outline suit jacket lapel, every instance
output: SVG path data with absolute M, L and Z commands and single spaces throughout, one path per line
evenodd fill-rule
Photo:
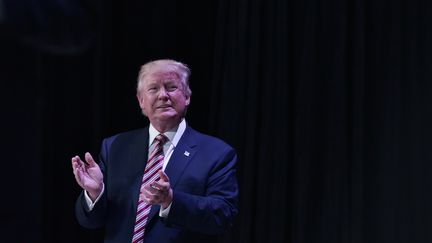
M 197 144 L 195 140 L 194 141 L 193 131 L 191 128 L 187 127 L 182 137 L 176 147 L 164 172 L 169 176 L 171 186 L 173 189 L 190 161 L 194 157 L 196 150 L 196 146 Z
M 194 139 L 194 131 L 188 125 L 185 131 L 178 143 L 172 154 L 168 163 L 165 169 L 165 173 L 166 173 L 170 180 L 170 184 L 173 189 L 175 186 L 189 162 L 193 157 L 196 151 L 196 147 L 197 143 Z M 152 206 L 149 217 L 150 219 L 160 210 L 160 206 Z

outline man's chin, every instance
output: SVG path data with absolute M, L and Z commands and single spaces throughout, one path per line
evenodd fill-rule
M 174 120 L 178 119 L 178 113 L 174 112 L 165 112 L 161 113 L 157 115 L 157 119 L 161 121 L 167 121 Z

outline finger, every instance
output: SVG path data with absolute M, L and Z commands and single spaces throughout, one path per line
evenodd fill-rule
M 81 187 L 82 188 L 84 189 L 83 183 L 82 182 L 83 172 L 80 170 L 78 170 L 74 173 L 76 181 Z
M 142 201 L 147 202 L 146 198 L 145 197 L 143 194 L 140 194 L 139 197 L 139 201 Z
M 152 190 L 153 188 L 154 192 L 160 191 L 163 189 L 160 187 L 161 186 L 155 183 L 152 183 L 150 186 Z
M 170 187 L 169 182 L 164 182 L 166 181 L 158 180 L 160 181 L 153 182 L 150 186 L 155 189 L 159 191 L 160 192 L 165 192 L 170 189 L 168 188 Z
M 86 152 L 85 155 L 85 159 L 88 165 L 92 167 L 93 166 L 95 165 L 95 162 L 93 158 L 89 152 Z
M 82 162 L 80 163 L 79 157 L 75 156 L 76 157 L 73 157 L 71 161 L 72 165 L 73 171 L 80 170 L 82 169 Z
M 77 171 L 80 169 L 78 163 L 76 162 L 72 162 L 72 167 L 74 175 L 76 172 Z
M 82 171 L 78 170 L 74 173 L 76 181 L 80 184 L 82 180 Z
M 71 160 L 72 162 L 73 165 L 74 163 L 77 164 L 79 163 L 79 157 L 78 156 L 74 156 L 74 158 L 73 156 Z
M 157 192 L 157 189 L 156 189 L 150 185 L 148 185 L 146 186 L 141 189 L 141 193 L 147 196 L 148 197 L 152 196 L 153 195 Z
M 153 199 L 156 195 L 157 194 L 150 190 L 147 191 L 145 191 L 144 194 L 145 195 L 147 199 Z
M 141 195 L 141 199 L 147 203 L 150 204 L 154 204 L 155 202 L 156 195 L 151 192 L 150 190 L 145 190 Z
M 158 197 L 163 194 L 166 189 L 167 188 L 162 185 L 155 182 L 149 185 L 149 189 L 150 195 L 154 197 Z
M 84 163 L 79 156 L 76 156 L 73 158 L 76 163 L 77 163 L 78 167 L 85 168 L 85 164 Z
M 75 158 L 74 156 L 71 160 L 71 164 L 73 171 L 75 171 L 77 167 L 77 163 L 75 159 Z
M 160 180 L 164 181 L 165 182 L 169 182 L 169 179 L 165 172 L 161 170 L 158 171 L 158 172 L 160 176 Z
M 146 193 L 144 189 L 142 189 L 140 194 L 139 195 L 139 200 L 147 202 L 147 200 Z

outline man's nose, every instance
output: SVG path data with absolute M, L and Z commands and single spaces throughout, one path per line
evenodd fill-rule
M 165 88 L 161 88 L 159 91 L 158 97 L 160 98 L 158 99 L 164 99 L 168 98 L 168 93 L 166 89 Z

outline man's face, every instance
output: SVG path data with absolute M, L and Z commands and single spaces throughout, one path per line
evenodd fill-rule
M 181 120 L 190 101 L 190 97 L 186 96 L 183 90 L 182 82 L 177 74 L 173 72 L 156 71 L 146 76 L 143 84 L 137 95 L 140 106 L 143 112 L 149 119 L 152 124 L 166 125 L 170 126 L 178 124 Z

